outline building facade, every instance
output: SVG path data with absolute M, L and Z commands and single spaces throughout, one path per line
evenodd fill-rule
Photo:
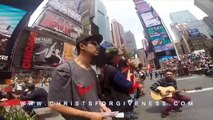
M 147 54 L 147 60 L 152 64 L 158 69 L 161 67 L 160 64 L 161 59 L 170 56 L 176 56 L 176 52 L 170 36 L 167 30 L 160 17 L 151 5 L 149 5 L 146 1 L 142 0 L 133 0 L 133 1 L 135 4 L 138 16 L 144 29 L 145 37 L 147 39 L 148 45 L 146 52 Z
M 172 20 L 173 24 L 186 24 L 188 28 L 188 29 L 192 29 L 197 28 L 198 31 L 206 36 L 207 36 L 208 40 L 209 39 L 213 38 L 210 36 L 213 36 L 213 32 L 207 24 L 202 20 L 197 20 L 195 16 L 190 12 L 188 10 L 184 10 L 184 11 L 175 12 L 170 14 L 170 19 Z M 178 32 L 176 32 L 173 30 L 176 34 Z
M 137 49 L 134 35 L 131 31 L 125 31 L 125 32 L 124 47 L 129 54 L 134 55 L 135 54 Z
M 206 22 L 206 25 L 207 23 L 209 27 L 213 30 L 213 11 L 212 7 L 213 5 L 213 1 L 211 0 L 204 0 L 202 1 L 198 0 L 194 0 L 194 4 L 198 7 L 208 15 L 208 17 L 206 17 L 204 21 Z
M 123 27 L 117 20 L 113 19 L 111 24 L 112 36 L 112 40 L 115 47 L 119 48 L 123 48 L 124 46 L 124 42 L 125 36 Z
M 180 42 L 175 42 L 174 44 L 179 55 L 183 55 L 184 54 L 184 50 L 183 45 L 182 46 Z
M 181 11 L 170 13 L 170 19 L 171 19 L 173 23 L 185 23 L 193 21 L 196 21 L 197 19 L 192 13 L 187 10 L 182 10 L 184 11 Z
M 146 58 L 146 54 L 144 48 L 140 48 L 142 49 L 138 49 L 137 52 L 138 57 L 140 61 L 140 63 L 143 63 L 141 64 L 146 65 L 148 63 Z
M 201 20 L 197 20 L 188 10 L 184 10 L 186 11 L 183 11 L 172 13 L 171 12 L 170 17 L 173 23 L 170 26 L 175 35 L 178 42 L 179 42 L 184 54 L 188 54 L 196 50 L 203 49 L 205 49 L 205 41 L 212 38 L 213 34 L 213 32 L 205 22 Z
M 102 0 L 95 0 L 95 17 L 93 18 L 93 22 L 97 25 L 99 29 L 99 33 L 103 36 L 103 40 L 108 42 L 112 43 L 111 37 L 110 26 L 109 21 L 109 17 L 107 16 L 107 12 L 106 8 L 103 3 Z

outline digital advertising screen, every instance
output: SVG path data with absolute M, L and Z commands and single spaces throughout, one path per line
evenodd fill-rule
M 19 23 L 27 13 L 27 11 L 16 8 L 9 6 L 1 4 L 0 5 L 0 64 L 0 70 L 6 70 L 8 66 L 8 65 L 7 61 L 9 60 L 9 56 L 8 54 L 10 50 L 7 49 L 7 47 L 9 44 L 10 39 L 14 31 Z
M 192 29 L 188 29 L 187 31 L 189 35 L 189 37 L 196 37 L 200 36 L 200 33 L 198 29 L 196 28 L 190 28 Z
M 141 16 L 146 26 L 146 27 L 150 27 L 154 26 L 159 25 L 161 24 L 160 20 L 156 12 L 154 11 L 150 11 L 152 12 L 149 12 L 141 14 Z
M 150 11 L 151 11 L 151 6 L 150 8 L 149 4 L 146 4 L 148 3 L 144 1 L 142 2 L 141 2 L 137 4 L 136 3 L 136 7 L 139 13 L 144 13 Z
M 159 63 L 160 62 L 167 60 L 172 59 L 175 57 L 170 55 L 166 55 L 164 56 L 159 59 Z
M 159 46 L 155 46 L 154 48 L 155 52 L 160 52 L 174 49 L 174 47 L 173 43 L 168 43 L 170 44 L 167 44 Z
M 147 31 L 148 34 L 151 42 L 154 47 L 155 52 L 160 52 L 162 51 L 174 49 L 174 48 L 173 44 L 172 44 L 170 39 L 164 27 L 162 25 L 160 26 L 156 26 L 148 28 Z

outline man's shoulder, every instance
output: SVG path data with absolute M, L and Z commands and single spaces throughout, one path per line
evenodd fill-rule
M 68 62 L 64 62 L 55 68 L 57 70 L 66 70 L 64 71 L 70 70 L 70 66 L 72 66 L 76 63 L 73 61 L 66 61 Z
M 156 81 L 163 83 L 166 82 L 165 78 L 162 78 Z
M 117 68 L 115 66 L 111 65 L 106 65 L 106 68 L 111 71 L 117 71 Z
M 56 67 L 54 71 L 54 75 L 56 73 L 61 76 L 68 77 L 69 77 L 69 76 L 71 73 L 71 69 L 72 67 L 75 63 L 72 61 L 68 61 L 70 62 L 65 62 Z

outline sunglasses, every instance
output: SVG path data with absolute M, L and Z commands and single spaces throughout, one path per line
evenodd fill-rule
M 95 46 L 99 46 L 99 44 L 95 41 L 88 41 L 87 43 Z

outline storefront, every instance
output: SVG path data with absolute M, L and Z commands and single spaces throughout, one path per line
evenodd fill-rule
M 71 8 L 65 8 L 65 6 L 61 6 L 60 8 L 54 8 L 50 0 L 50 3 L 48 3 L 43 11 L 37 19 L 31 28 L 27 27 L 24 29 L 15 49 L 13 63 L 13 72 L 17 75 L 21 77 L 27 77 L 32 76 L 36 80 L 42 79 L 50 76 L 53 69 L 57 66 L 66 61 L 74 59 L 76 55 L 75 52 L 75 41 L 78 36 L 82 33 L 82 29 L 80 21 L 81 16 L 74 12 L 70 13 Z M 66 10 L 70 12 L 59 10 L 61 9 Z

